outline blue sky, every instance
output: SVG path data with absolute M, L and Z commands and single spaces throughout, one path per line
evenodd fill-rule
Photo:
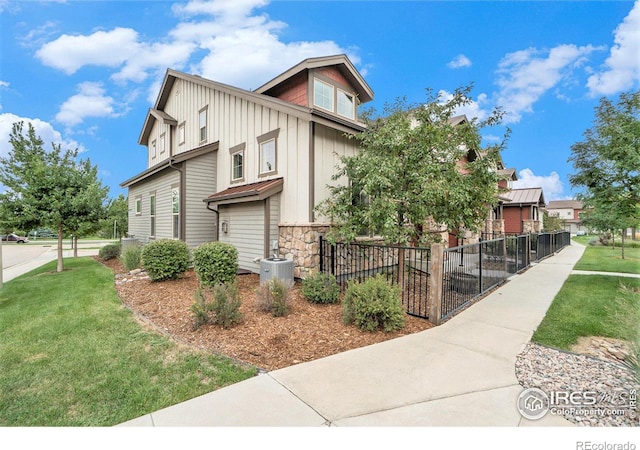
M 147 111 L 157 96 L 160 83 L 167 67 L 188 72 L 247 89 L 254 89 L 305 58 L 346 52 L 375 91 L 375 99 L 370 105 L 380 111 L 385 104 L 405 95 L 410 103 L 424 101 L 426 87 L 445 96 L 458 87 L 473 84 L 473 104 L 461 113 L 482 118 L 497 105 L 506 111 L 504 123 L 513 132 L 502 156 L 506 166 L 515 168 L 520 179 L 516 187 L 543 186 L 546 200 L 570 198 L 575 195 L 568 180 L 570 148 L 592 124 L 594 109 L 601 97 L 617 98 L 620 93 L 640 88 L 640 1 L 505 2 L 473 1 L 278 1 L 256 0 L 195 1 L 0 1 L 0 155 L 7 155 L 10 125 L 18 120 L 31 121 L 43 140 L 77 148 L 98 167 L 104 184 L 110 187 L 110 196 L 126 193 L 118 184 L 146 168 L 146 152 L 137 142 Z M 502 128 L 483 131 L 487 143 L 502 135 Z

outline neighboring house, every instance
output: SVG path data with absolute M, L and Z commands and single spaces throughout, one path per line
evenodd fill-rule
M 199 77 L 168 69 L 156 101 L 146 117 L 138 142 L 148 150 L 147 169 L 120 184 L 129 189 L 129 233 L 143 242 L 164 238 L 183 240 L 192 248 L 205 242 L 217 240 L 231 243 L 239 249 L 239 268 L 259 273 L 261 259 L 276 253 L 294 261 L 294 276 L 302 277 L 318 265 L 318 236 L 328 229 L 328 220 L 315 216 L 314 207 L 330 195 L 326 185 L 336 182 L 331 180 L 340 156 L 356 154 L 358 143 L 346 136 L 365 130 L 358 121 L 357 106 L 373 99 L 373 91 L 345 55 L 307 59 L 252 92 Z
M 549 216 L 555 216 L 563 221 L 565 231 L 569 231 L 572 235 L 576 235 L 579 232 L 585 232 L 586 230 L 583 225 L 580 214 L 582 212 L 583 206 L 582 202 L 578 200 L 561 200 L 559 201 L 550 201 L 546 207 Z
M 542 218 L 542 210 L 545 206 L 545 202 L 542 187 L 533 188 L 513 189 L 500 194 L 504 200 L 501 205 L 502 209 L 502 217 L 504 221 L 504 233 L 508 234 L 519 233 L 537 233 L 541 231 L 543 227 Z
M 492 238 L 505 234 L 504 203 L 510 201 L 510 197 L 505 196 L 505 192 L 511 191 L 513 181 L 517 181 L 516 170 L 512 168 L 504 168 L 501 159 L 496 170 L 500 179 L 498 183 L 498 205 L 489 209 L 488 216 L 485 221 L 485 228 L 482 234 L 487 238 Z

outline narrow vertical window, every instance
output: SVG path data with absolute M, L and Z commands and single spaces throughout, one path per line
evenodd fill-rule
M 157 144 L 156 140 L 153 140 L 151 144 L 151 159 L 156 158 L 157 154 Z
M 279 133 L 279 129 L 276 129 L 257 138 L 259 146 L 259 175 L 262 176 L 277 172 L 277 138 Z
M 314 104 L 326 110 L 333 111 L 333 86 L 327 83 L 321 81 L 317 79 L 314 79 Z
M 164 154 L 165 150 L 165 133 L 162 133 L 159 140 L 159 152 L 161 155 Z
M 232 147 L 229 150 L 231 158 L 231 181 L 234 182 L 239 181 L 244 179 L 244 157 L 245 143 L 243 143 Z
M 137 215 L 141 215 L 141 210 L 142 198 L 139 196 L 135 198 L 135 214 Z
M 341 90 L 337 90 L 337 112 L 338 114 L 351 119 L 354 119 L 355 115 L 355 103 L 354 96 L 345 92 Z
M 207 140 L 207 107 L 206 107 L 199 111 L 199 139 L 201 143 Z
M 184 122 L 180 124 L 178 128 L 178 143 L 179 145 L 183 145 L 185 142 L 185 124 Z
M 173 239 L 179 239 L 180 233 L 179 235 L 180 215 L 180 195 L 179 188 L 175 187 L 176 188 L 172 188 L 172 235 Z
M 151 194 L 150 195 L 150 237 L 155 237 L 156 233 L 156 197 L 155 193 Z

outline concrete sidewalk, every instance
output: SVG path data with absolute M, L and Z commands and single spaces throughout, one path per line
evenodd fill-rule
M 522 418 L 516 407 L 517 397 L 523 390 L 515 377 L 515 359 L 525 346 L 584 250 L 583 246 L 574 244 L 513 278 L 499 289 L 442 325 L 426 331 L 267 373 L 119 425 L 156 427 L 179 426 L 352 426 L 399 426 L 572 426 L 566 419 L 549 414 L 537 422 Z

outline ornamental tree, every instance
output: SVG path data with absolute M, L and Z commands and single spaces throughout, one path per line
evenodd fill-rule
M 502 113 L 497 109 L 484 121 L 463 119 L 454 113 L 472 101 L 469 97 L 471 87 L 457 89 L 447 101 L 427 90 L 427 103 L 411 106 L 403 98 L 385 107 L 382 117 L 375 117 L 375 110 L 368 110 L 362 118 L 367 130 L 351 137 L 360 143 L 357 155 L 341 157 L 340 164 L 332 180 L 347 178 L 349 183 L 328 187 L 331 196 L 317 207 L 318 212 L 331 220 L 334 225 L 328 234 L 329 240 L 343 239 L 349 241 L 362 234 L 381 236 L 387 243 L 421 245 L 437 240 L 440 232 L 463 228 L 476 232 L 484 223 L 488 210 L 498 202 L 498 177 L 496 169 L 508 132 L 501 143 L 481 148 L 480 129 L 500 124 Z
M 583 201 L 586 209 L 591 207 L 592 211 L 587 217 L 587 221 L 601 230 L 617 229 L 623 231 L 623 239 L 627 227 L 637 227 L 640 221 L 640 91 L 622 93 L 616 103 L 604 97 L 595 109 L 595 118 L 592 127 L 583 133 L 584 140 L 571 146 L 572 155 L 569 160 L 577 171 L 569 177 L 572 186 L 583 190 L 578 196 Z M 624 259 L 624 239 L 621 255 Z
M 77 232 L 99 222 L 103 215 L 108 188 L 103 186 L 97 177 L 97 168 L 91 165 L 90 160 L 77 160 L 78 150 L 62 150 L 60 145 L 52 144 L 51 151 L 45 151 L 43 142 L 29 123 L 25 134 L 23 122 L 14 123 L 10 135 L 10 143 L 12 147 L 7 157 L 0 157 L 0 183 L 4 185 L 5 191 L 0 194 L 0 220 L 6 226 L 18 227 L 27 230 L 40 227 L 50 227 L 58 231 L 58 257 L 57 272 L 63 271 L 62 244 L 63 234 Z

